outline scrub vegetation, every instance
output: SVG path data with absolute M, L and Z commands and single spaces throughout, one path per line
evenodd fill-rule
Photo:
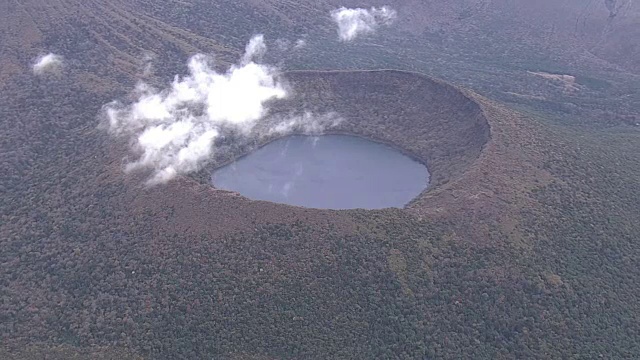
M 356 3 L 304 1 L 81 1 L 0 0 L 0 317 L 0 359 L 183 359 L 205 358 L 230 359 L 637 358 L 640 354 L 640 208 L 640 139 L 636 37 L 623 35 L 639 19 L 632 9 L 607 26 L 607 8 L 583 7 L 584 1 L 566 1 L 561 8 L 555 1 L 462 1 L 452 5 L 437 1 L 371 1 L 368 6 L 390 5 L 409 20 L 352 44 L 341 44 L 329 14 L 334 7 Z M 298 92 L 293 98 L 273 105 L 274 114 L 300 103 L 342 113 L 347 120 L 336 129 L 388 142 L 429 164 L 434 184 L 405 209 L 332 211 L 299 208 L 245 199 L 237 194 L 212 188 L 196 174 L 156 187 L 144 187 L 144 174 L 123 174 L 122 167 L 127 148 L 98 127 L 97 113 L 112 99 L 126 96 L 139 77 L 163 85 L 182 72 L 187 58 L 195 52 L 215 52 L 221 65 L 239 57 L 247 40 L 258 31 L 275 40 L 305 33 L 307 46 L 283 57 L 283 69 Z M 48 52 L 65 56 L 61 72 L 37 76 L 32 73 L 33 60 Z M 573 76 L 576 90 L 568 92 L 566 84 L 530 72 Z M 155 56 L 152 74 L 143 72 L 146 53 Z M 402 71 L 362 71 L 391 68 Z

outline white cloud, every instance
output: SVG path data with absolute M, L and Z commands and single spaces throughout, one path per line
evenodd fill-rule
M 246 65 L 254 60 L 260 61 L 265 54 L 267 49 L 266 45 L 264 41 L 264 35 L 257 35 L 252 38 L 246 47 L 244 56 L 243 57 L 241 65 Z
M 320 115 L 311 113 L 307 111 L 300 115 L 290 115 L 276 122 L 276 125 L 271 127 L 268 132 L 268 135 L 282 135 L 292 133 L 301 133 L 307 135 L 318 135 L 324 132 L 324 129 L 336 127 L 342 122 L 342 118 L 335 112 L 331 112 Z
M 147 77 L 151 75 L 154 71 L 153 62 L 155 58 L 154 54 L 150 52 L 144 52 L 141 61 L 143 63 L 144 67 L 142 74 L 143 77 Z
M 396 11 L 386 6 L 379 8 L 373 7 L 369 9 L 357 8 L 353 9 L 342 7 L 331 12 L 331 16 L 338 26 L 338 33 L 341 41 L 353 41 L 357 36 L 374 33 L 381 25 L 391 25 L 397 16 Z
M 38 58 L 33 66 L 33 70 L 36 75 L 41 75 L 47 72 L 56 71 L 62 67 L 63 63 L 63 57 L 52 53 L 41 56 Z
M 137 101 L 127 106 L 115 102 L 105 106 L 109 131 L 115 135 L 132 137 L 135 150 L 139 156 L 136 160 L 126 165 L 126 172 L 143 168 L 153 170 L 148 184 L 162 183 L 171 180 L 177 175 L 194 171 L 211 156 L 214 140 L 220 136 L 224 128 L 231 128 L 247 134 L 259 119 L 266 114 L 265 101 L 284 98 L 288 93 L 278 78 L 277 69 L 254 62 L 267 50 L 262 36 L 255 36 L 249 43 L 239 64 L 232 66 L 224 73 L 219 73 L 212 69 L 206 56 L 198 55 L 191 58 L 188 65 L 189 75 L 182 78 L 177 76 L 169 88 L 159 91 L 142 82 L 136 87 Z
M 275 45 L 276 45 L 278 51 L 283 52 L 292 52 L 299 49 L 304 48 L 306 45 L 306 41 L 302 38 L 298 39 L 294 41 L 282 38 L 275 41 Z
M 215 150 L 216 139 L 235 140 L 249 137 L 281 135 L 294 130 L 320 129 L 321 124 L 328 123 L 324 117 L 316 118 L 308 113 L 303 116 L 282 118 L 272 118 L 260 127 L 255 126 L 268 114 L 267 102 L 284 98 L 289 94 L 278 69 L 258 62 L 267 49 L 263 36 L 259 35 L 251 39 L 239 63 L 230 67 L 226 72 L 220 73 L 212 68 L 208 56 L 194 55 L 188 63 L 189 75 L 182 77 L 177 76 L 169 87 L 160 91 L 143 82 L 139 83 L 135 89 L 136 101 L 125 105 L 115 101 L 105 106 L 105 125 L 111 134 L 130 138 L 137 158 L 125 166 L 126 172 L 144 169 L 152 171 L 146 184 L 151 185 L 168 182 L 178 175 L 196 171 L 211 158 Z M 278 120 L 289 125 L 284 127 L 279 125 Z
M 294 47 L 294 49 L 298 49 L 303 48 L 307 45 L 305 40 L 303 39 L 298 39 L 295 44 Z

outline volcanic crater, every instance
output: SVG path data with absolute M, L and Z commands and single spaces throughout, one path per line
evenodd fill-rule
M 490 138 L 490 126 L 481 107 L 474 99 L 452 85 L 415 73 L 392 70 L 363 71 L 297 71 L 285 73 L 285 78 L 293 90 L 289 98 L 272 102 L 270 114 L 264 124 L 274 123 L 287 114 L 300 109 L 316 114 L 337 114 L 341 120 L 321 133 L 354 135 L 389 145 L 426 166 L 431 176 L 429 187 L 413 201 L 418 199 L 427 192 L 460 177 L 479 156 L 483 148 Z M 283 136 L 279 134 L 271 134 L 249 145 L 226 152 L 197 176 L 205 182 L 212 170 L 251 152 L 262 146 Z

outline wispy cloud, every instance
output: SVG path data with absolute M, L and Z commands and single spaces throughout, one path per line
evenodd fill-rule
M 397 16 L 396 11 L 386 6 L 379 8 L 373 7 L 369 9 L 357 8 L 348 8 L 342 7 L 331 12 L 331 16 L 338 26 L 338 32 L 340 40 L 345 42 L 353 40 L 362 35 L 374 33 L 381 25 L 391 25 Z
M 307 45 L 306 41 L 303 39 L 299 39 L 295 42 L 294 49 L 298 49 L 303 48 Z
M 276 123 L 275 125 L 269 128 L 268 135 L 282 135 L 292 133 L 299 133 L 307 135 L 313 135 L 322 133 L 326 129 L 336 127 L 342 122 L 342 118 L 335 112 L 331 112 L 319 115 L 307 111 L 301 114 L 295 115 L 289 115 L 280 119 Z
M 278 69 L 260 62 L 267 49 L 263 36 L 259 35 L 251 39 L 238 63 L 232 66 L 225 72 L 217 72 L 211 65 L 211 59 L 203 55 L 197 55 L 191 58 L 188 65 L 189 74 L 183 77 L 177 76 L 169 88 L 158 90 L 143 82 L 138 84 L 134 94 L 136 100 L 128 104 L 114 102 L 105 106 L 105 126 L 112 135 L 130 138 L 137 159 L 125 165 L 126 172 L 146 169 L 152 171 L 146 184 L 151 185 L 167 182 L 179 175 L 195 171 L 212 158 L 218 138 L 223 142 L 238 141 L 251 137 L 270 136 L 300 129 L 318 129 L 325 117 L 317 119 L 308 113 L 304 116 L 270 119 L 267 125 L 255 126 L 268 115 L 268 103 L 273 100 L 286 98 L 289 92 Z
M 33 72 L 37 75 L 41 75 L 47 72 L 57 71 L 62 67 L 63 63 L 63 57 L 52 53 L 50 53 L 39 57 L 36 61 L 33 66 Z

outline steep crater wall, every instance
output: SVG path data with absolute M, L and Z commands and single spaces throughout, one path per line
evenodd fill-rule
M 456 87 L 420 74 L 393 70 L 377 70 L 373 71 L 298 71 L 286 73 L 284 77 L 291 90 L 287 99 L 270 102 L 270 113 L 258 126 L 257 133 L 262 134 L 260 138 L 249 141 L 235 141 L 233 137 L 222 139 L 217 145 L 217 150 L 210 164 L 194 176 L 201 183 L 209 183 L 212 170 L 283 136 L 281 133 L 270 133 L 270 129 L 282 121 L 309 112 L 320 117 L 333 113 L 342 120 L 338 125 L 323 129 L 324 134 L 347 134 L 360 136 L 390 145 L 427 166 L 431 175 L 429 190 L 461 176 L 478 157 L 491 135 L 489 123 L 479 104 Z M 306 132 L 300 127 L 294 134 Z
M 292 97 L 274 104 L 272 116 L 293 109 L 305 109 L 317 114 L 336 112 L 344 119 L 337 127 L 331 128 L 329 132 L 354 134 L 389 144 L 427 165 L 431 174 L 431 187 L 440 185 L 461 175 L 478 156 L 490 137 L 490 127 L 479 105 L 453 86 L 413 73 L 390 70 L 364 71 L 290 72 L 285 75 L 293 90 Z

